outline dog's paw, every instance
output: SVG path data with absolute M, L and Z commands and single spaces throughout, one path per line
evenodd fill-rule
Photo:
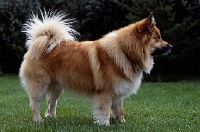
M 40 117 L 38 118 L 34 118 L 33 121 L 37 123 L 43 122 L 44 120 Z
M 122 122 L 123 123 L 127 121 L 123 118 L 124 119 L 119 119 L 121 123 Z
M 95 121 L 94 123 L 98 125 L 109 126 L 110 126 L 110 123 L 108 122 L 99 122 Z
M 110 126 L 110 124 L 109 120 L 103 119 L 95 119 L 94 123 L 98 125 L 101 125 Z
M 48 112 L 48 110 L 45 114 L 45 117 L 56 117 L 56 115 Z
M 126 120 L 125 121 L 124 116 L 118 117 L 114 116 L 114 120 L 115 119 L 123 123 L 127 121 Z

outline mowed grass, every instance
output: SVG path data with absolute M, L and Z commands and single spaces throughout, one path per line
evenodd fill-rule
M 44 121 L 40 123 L 33 123 L 32 118 L 31 111 L 29 107 L 29 100 L 26 93 L 21 86 L 17 75 L 4 75 L 0 77 L 0 132 L 23 131 L 46 131 L 50 132 L 59 131 L 57 132 L 66 131 L 82 132 L 80 131 L 88 132 L 95 131 L 132 132 L 141 131 L 176 132 L 178 131 L 183 132 L 195 132 L 200 131 L 200 80 L 192 81 L 184 81 L 165 83 L 157 83 L 143 82 L 137 94 L 126 98 L 124 102 L 126 123 L 121 123 L 115 120 L 111 116 L 111 125 L 107 127 L 105 126 L 100 126 L 93 124 L 92 111 L 91 107 L 92 107 L 90 99 L 85 99 L 81 97 L 74 96 L 68 93 L 63 93 L 58 101 L 57 112 L 57 118 L 50 118 L 44 119 Z M 41 105 L 41 114 L 43 118 L 47 106 L 46 106 L 45 98 Z

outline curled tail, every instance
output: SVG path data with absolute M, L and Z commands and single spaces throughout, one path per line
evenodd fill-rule
M 25 32 L 27 36 L 26 46 L 28 49 L 28 54 L 30 54 L 30 57 L 38 59 L 41 55 L 41 54 L 50 52 L 53 48 L 60 44 L 61 41 L 66 40 L 75 40 L 75 35 L 78 34 L 75 30 L 71 28 L 71 19 L 66 18 L 66 17 L 63 13 L 59 12 L 53 12 L 49 11 L 49 12 L 44 11 L 44 14 L 41 10 L 41 13 L 42 19 L 39 19 L 38 16 L 33 14 L 32 16 L 24 25 L 22 32 Z

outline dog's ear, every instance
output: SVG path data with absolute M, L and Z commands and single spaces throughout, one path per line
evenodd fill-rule
M 146 20 L 146 25 L 147 23 L 151 31 L 153 30 L 153 28 L 156 24 L 155 17 L 154 19 L 153 12 L 150 12 L 150 14 Z

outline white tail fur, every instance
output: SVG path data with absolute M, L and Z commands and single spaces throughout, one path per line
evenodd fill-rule
M 24 25 L 22 32 L 25 32 L 27 36 L 26 48 L 27 47 L 28 48 L 28 52 L 31 56 L 33 58 L 39 58 L 42 53 L 46 53 L 50 52 L 53 48 L 60 44 L 61 41 L 66 40 L 75 40 L 75 35 L 78 34 L 75 30 L 71 28 L 71 19 L 66 18 L 66 17 L 63 13 L 59 12 L 54 12 L 50 11 L 48 12 L 44 11 L 43 13 L 41 10 L 41 13 L 42 19 L 40 20 L 37 15 L 32 14 L 32 16 Z

